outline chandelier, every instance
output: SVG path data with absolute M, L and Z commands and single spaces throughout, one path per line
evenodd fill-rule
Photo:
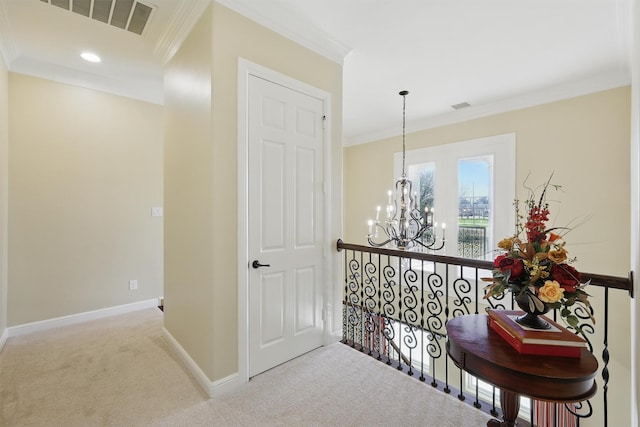
M 423 248 L 431 250 L 439 250 L 443 248 L 445 243 L 445 223 L 442 224 L 442 236 L 439 240 L 436 234 L 437 223 L 434 223 L 434 209 L 426 206 L 422 212 L 419 207 L 417 192 L 413 192 L 412 183 L 406 176 L 405 165 L 405 126 L 406 96 L 408 91 L 398 92 L 403 98 L 402 147 L 402 174 L 395 184 L 395 198 L 392 190 L 388 191 L 388 202 L 386 206 L 386 219 L 380 221 L 381 206 L 377 207 L 375 222 L 371 219 L 368 223 L 369 228 L 367 238 L 369 244 L 374 247 L 393 246 L 402 250 L 416 248 Z

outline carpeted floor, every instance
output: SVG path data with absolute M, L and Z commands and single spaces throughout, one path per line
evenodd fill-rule
M 127 314 L 9 339 L 0 355 L 0 426 L 122 426 L 139 425 L 148 420 L 164 416 L 205 401 L 206 396 L 177 360 L 172 350 L 162 337 L 162 313 L 157 307 Z
M 209 401 L 196 383 L 182 367 L 162 337 L 162 313 L 155 308 L 87 323 L 10 339 L 0 355 L 0 426 L 190 426 L 438 426 L 485 426 L 489 416 L 392 368 L 341 344 L 336 344 L 316 350 L 258 376 L 236 391 Z
M 364 354 L 339 343 L 309 353 L 255 377 L 240 390 L 215 400 L 211 400 L 152 423 L 152 427 L 189 426 L 407 426 L 440 427 L 485 426 L 490 417 L 451 396 L 436 390 Z

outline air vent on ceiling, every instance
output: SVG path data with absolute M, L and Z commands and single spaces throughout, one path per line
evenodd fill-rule
M 463 102 L 461 103 L 450 106 L 454 109 L 457 110 L 469 107 L 472 105 L 467 102 Z
M 144 4 L 136 0 L 41 0 L 41 1 L 73 12 L 103 22 L 142 36 L 153 10 L 152 6 Z

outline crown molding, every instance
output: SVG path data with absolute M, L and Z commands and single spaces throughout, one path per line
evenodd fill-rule
M 211 4 L 211 0 L 184 0 L 180 5 L 176 13 L 165 30 L 160 36 L 154 47 L 153 53 L 161 59 L 163 64 L 166 64 L 175 54 L 178 50 L 208 6 Z
M 214 1 L 273 31 L 340 65 L 344 65 L 344 60 L 352 49 L 329 36 L 329 35 L 307 22 L 303 22 L 299 16 L 295 16 L 291 11 L 284 9 L 276 10 L 276 6 L 268 2 L 257 1 L 250 8 L 243 2 L 236 0 L 216 0 Z
M 17 73 L 77 86 L 160 105 L 164 103 L 163 84 L 162 76 L 154 80 L 148 78 L 135 80 L 119 80 L 95 74 L 88 73 L 60 65 L 44 62 L 26 57 L 21 57 L 13 61 L 10 71 Z
M 6 64 L 9 68 L 12 61 L 19 56 L 19 52 L 11 35 L 11 26 L 7 18 L 7 14 L 5 8 L 4 3 L 0 1 L 0 53 L 3 57 Z
M 625 0 L 612 0 L 611 4 L 613 9 L 612 13 L 615 21 L 615 36 L 617 41 L 616 45 L 618 46 L 617 53 L 619 66 L 622 68 L 631 63 L 631 43 L 633 39 L 631 36 L 633 27 L 632 18 L 632 2 Z
M 550 87 L 518 96 L 481 105 L 476 105 L 466 108 L 441 114 L 418 120 L 407 122 L 407 132 L 415 132 L 463 122 L 535 106 L 603 91 L 631 84 L 631 78 L 629 69 L 592 78 L 580 80 L 567 84 Z M 343 138 L 343 146 L 353 146 L 397 136 L 399 135 L 397 127 L 361 134 L 350 138 Z

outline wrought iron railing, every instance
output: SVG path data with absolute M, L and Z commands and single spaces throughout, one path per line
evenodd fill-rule
M 486 307 L 514 309 L 512 298 L 484 299 L 482 277 L 490 277 L 493 262 L 350 244 L 338 240 L 337 251 L 344 251 L 343 342 L 448 393 L 456 394 L 459 399 L 470 403 L 478 409 L 497 416 L 498 390 L 459 370 L 448 357 L 445 350 L 447 320 L 460 315 L 483 313 Z M 599 329 L 596 337 L 603 337 L 602 343 L 595 343 L 596 329 L 588 320 L 590 315 L 577 307 L 574 314 L 582 320 L 582 329 L 591 351 L 601 356 L 602 408 L 595 409 L 590 401 L 542 408 L 540 402 L 530 402 L 527 417 L 532 426 L 541 411 L 550 411 L 557 421 L 562 416 L 574 417 L 578 424 L 582 418 L 602 417 L 604 427 L 608 422 L 609 358 L 609 291 L 625 291 L 633 298 L 632 276 L 619 277 L 582 273 L 584 281 L 591 279 L 591 285 L 604 288 L 604 313 L 596 313 Z
M 487 252 L 487 244 L 486 227 L 482 226 L 459 226 L 458 231 L 458 256 L 471 259 L 482 259 Z

